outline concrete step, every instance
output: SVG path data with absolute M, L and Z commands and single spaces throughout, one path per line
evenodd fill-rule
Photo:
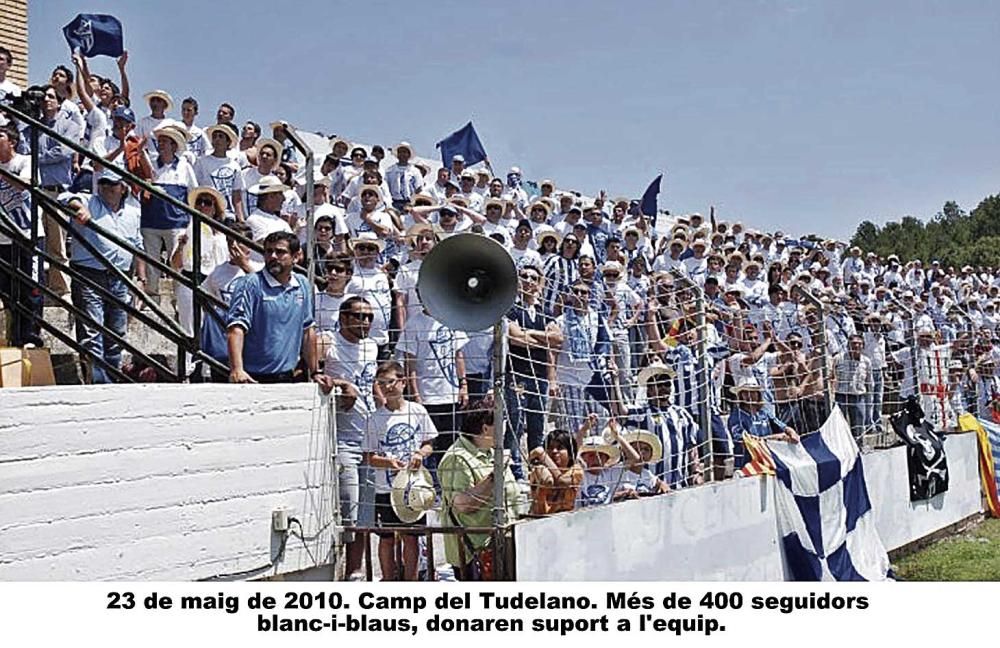
M 171 369 L 176 368 L 177 346 L 136 318 L 129 318 L 126 340 L 144 353 L 153 357 Z M 74 350 L 44 329 L 41 334 L 46 346 L 50 351 L 57 385 L 82 384 L 83 378 L 78 356 Z M 43 314 L 45 321 L 51 323 L 60 331 L 75 338 L 75 325 L 73 315 L 61 305 L 49 305 L 44 307 Z M 161 298 L 162 308 L 166 314 L 176 316 L 169 298 Z M 0 307 L 0 331 L 4 331 L 6 327 L 7 311 Z M 168 284 L 166 294 L 172 294 Z M 126 351 L 126 362 L 129 355 Z

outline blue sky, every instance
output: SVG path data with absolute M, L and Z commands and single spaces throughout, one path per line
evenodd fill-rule
M 995 116 L 1000 100 L 1000 2 L 763 0 L 736 2 L 505 0 L 501 2 L 261 1 L 90 2 L 48 0 L 30 2 L 31 79 L 43 81 L 53 66 L 69 60 L 60 29 L 79 12 L 111 13 L 124 22 L 134 97 L 160 86 L 179 99 L 191 93 L 202 103 L 201 122 L 208 122 L 223 99 L 237 105 L 237 121 L 282 118 L 298 126 L 386 145 L 408 139 L 422 156 L 435 157 L 434 143 L 472 118 L 497 170 L 518 163 L 528 178 L 552 177 L 560 187 L 638 196 L 657 173 L 666 173 L 660 205 L 676 212 L 703 211 L 716 204 L 720 217 L 762 228 L 848 237 L 863 218 L 882 222 L 909 214 L 928 219 L 950 198 L 967 210 L 1000 188 L 1000 135 Z M 102 57 L 92 63 L 95 72 L 113 73 L 113 61 Z

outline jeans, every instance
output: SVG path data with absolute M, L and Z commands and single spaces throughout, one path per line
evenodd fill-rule
M 873 369 L 873 387 L 872 392 L 869 397 L 870 400 L 869 405 L 869 425 L 876 431 L 880 430 L 881 424 L 882 410 L 884 391 L 884 378 L 882 369 Z
M 510 449 L 512 462 L 511 469 L 516 479 L 526 479 L 523 463 L 520 440 L 523 434 L 527 433 L 527 446 L 529 450 L 543 445 L 545 415 L 547 404 L 548 381 L 529 377 L 523 377 L 516 380 L 516 388 L 509 380 L 506 400 L 508 425 L 505 426 L 505 448 Z
M 352 527 L 358 525 L 359 502 L 360 495 L 359 480 L 359 465 L 361 461 L 361 454 L 355 450 L 338 449 L 337 465 L 339 485 L 338 499 L 341 513 L 342 525 Z M 349 543 L 353 541 L 354 537 L 353 531 L 345 531 L 342 537 L 342 542 Z
M 0 269 L 0 299 L 6 306 L 9 320 L 11 320 L 11 337 L 8 344 L 17 348 L 31 342 L 37 346 L 42 346 L 42 341 L 37 333 L 39 328 L 31 319 L 32 312 L 41 320 L 42 314 L 42 299 L 26 280 L 15 275 L 17 269 L 31 277 L 33 264 L 31 252 L 16 244 L 0 245 L 0 266 L 9 264 L 13 267 L 9 274 L 6 269 Z M 15 308 L 14 303 L 18 303 L 30 313 Z
M 859 439 L 865 433 L 866 417 L 866 411 L 865 407 L 866 395 L 859 395 L 838 393 L 836 396 L 836 401 L 850 424 L 852 433 L 855 439 Z
M 130 299 L 128 285 L 120 278 L 109 271 L 86 268 L 75 266 L 77 271 L 107 290 L 116 300 L 106 299 L 96 290 L 82 281 L 72 281 L 72 300 L 75 307 L 88 315 L 96 322 L 123 339 L 127 329 L 127 314 L 121 304 Z M 121 367 L 122 357 L 122 345 L 110 335 L 106 334 L 94 324 L 79 317 L 76 320 L 76 339 L 91 355 L 104 359 L 106 363 L 117 369 Z M 114 382 L 111 377 L 99 363 L 92 362 L 92 383 L 99 384 Z

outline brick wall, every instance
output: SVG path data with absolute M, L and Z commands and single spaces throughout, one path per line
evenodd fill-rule
M 10 50 L 14 59 L 13 67 L 8 74 L 9 79 L 23 88 L 27 86 L 28 72 L 28 0 L 0 0 L 0 44 Z
M 291 573 L 331 563 L 332 554 L 332 480 L 326 410 L 314 386 L 306 384 L 261 386 L 163 384 L 65 387 L 0 390 L 0 580 L 195 580 L 264 566 L 277 554 L 281 536 L 271 531 L 271 513 L 277 507 L 289 508 L 301 522 L 310 545 L 295 537 L 288 539 L 284 559 L 275 567 L 249 576 L 255 578 Z

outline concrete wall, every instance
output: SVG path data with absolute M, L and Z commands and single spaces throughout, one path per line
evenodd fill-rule
M 785 572 L 779 546 L 772 478 L 750 478 L 680 491 L 668 496 L 656 497 L 521 523 L 515 529 L 518 579 L 532 581 L 783 580 Z M 946 449 L 950 473 L 950 490 L 926 502 L 910 503 L 905 449 L 900 446 L 863 456 L 866 479 L 879 534 L 890 551 L 981 511 L 976 435 L 969 433 L 947 436 Z
M 0 580 L 194 580 L 266 566 L 278 552 L 280 536 L 271 532 L 271 512 L 278 507 L 290 508 L 301 521 L 309 544 L 290 537 L 283 560 L 273 568 L 253 573 L 253 577 L 271 576 L 331 563 L 332 494 L 326 409 L 313 385 L 238 386 L 232 385 L 197 386 L 153 384 L 0 390 Z

